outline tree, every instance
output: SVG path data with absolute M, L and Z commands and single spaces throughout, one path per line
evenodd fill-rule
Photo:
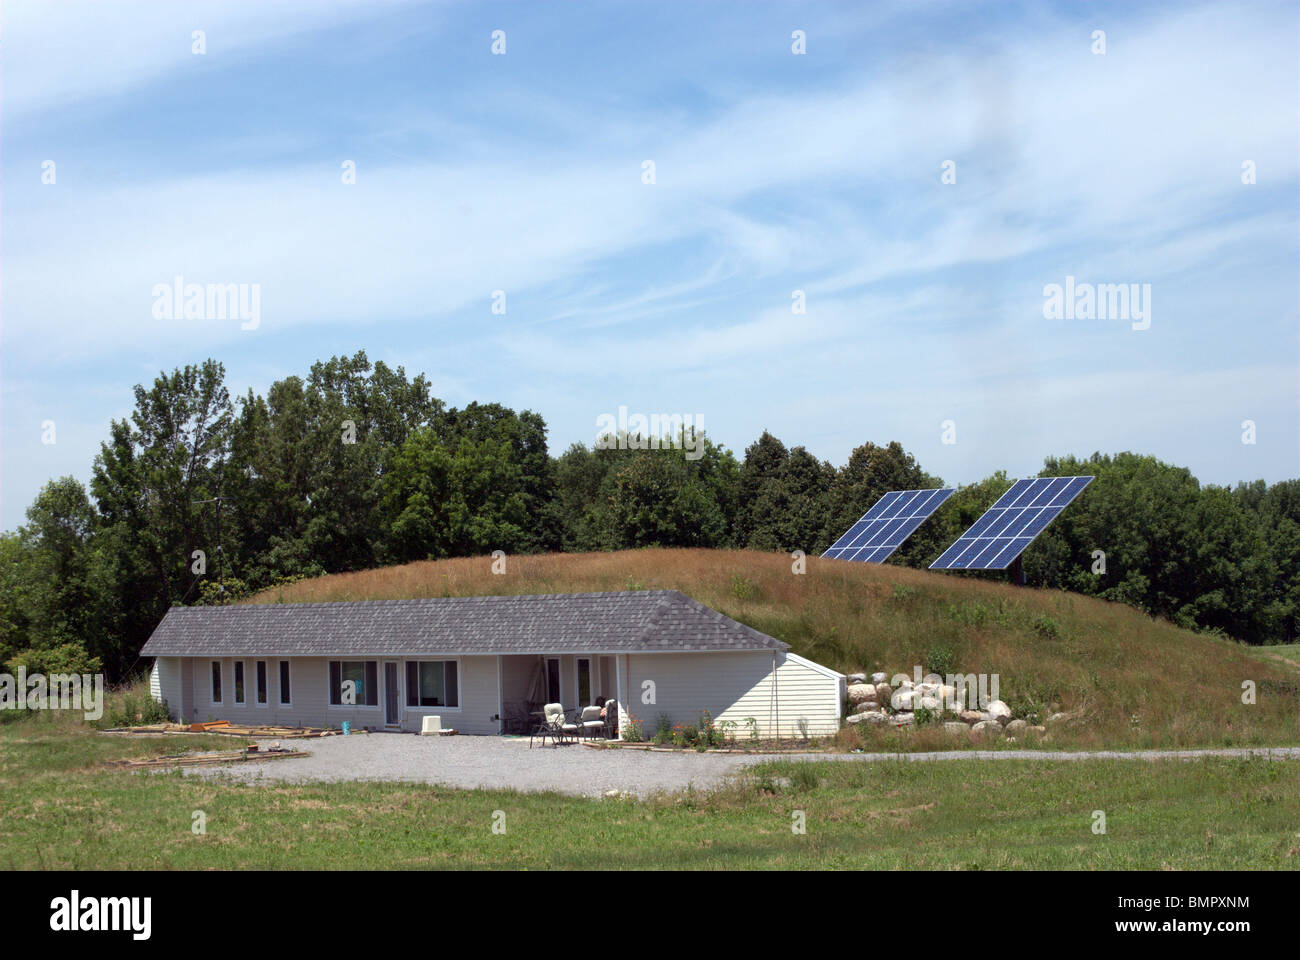
M 129 420 L 110 422 L 110 437 L 95 460 L 91 484 L 104 536 L 99 556 L 109 602 L 114 612 L 115 650 L 104 665 L 116 673 L 131 667 L 139 648 L 171 604 L 192 598 L 199 576 L 190 571 L 194 550 L 202 549 L 211 557 L 218 542 L 194 502 L 219 495 L 232 416 L 222 365 L 212 359 L 158 376 L 150 389 L 135 386 L 135 408 Z
M 234 426 L 230 469 L 231 521 L 243 579 L 257 587 L 279 578 L 367 568 L 377 565 L 384 556 L 386 535 L 379 518 L 382 479 L 409 436 L 430 426 L 444 410 L 422 375 L 408 380 L 403 368 L 391 369 L 379 361 L 372 366 L 364 352 L 314 363 L 306 380 L 292 376 L 273 384 L 264 399 L 251 394 L 241 400 L 240 414 Z
M 809 553 L 822 553 L 831 541 L 827 533 L 829 497 L 837 473 L 829 463 L 820 462 L 802 446 L 787 451 L 781 441 L 765 431 L 746 451 L 745 459 L 739 470 L 735 541 L 737 545 L 754 549 L 787 552 L 799 549 Z

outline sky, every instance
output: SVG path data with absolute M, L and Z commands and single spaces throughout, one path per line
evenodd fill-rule
M 1296 4 L 712 3 L 131 2 L 5 2 L 0 13 L 0 529 L 14 529 L 45 482 L 70 473 L 86 482 L 111 420 L 130 415 L 133 385 L 210 356 L 224 363 L 232 396 L 305 372 L 314 360 L 357 352 L 425 376 L 448 405 L 493 401 L 544 415 L 553 453 L 593 440 L 602 414 L 688 414 L 739 457 L 764 429 L 839 466 L 859 444 L 899 440 L 929 472 L 951 483 L 1036 474 L 1046 456 L 1136 450 L 1191 469 L 1206 484 L 1300 477 L 1300 134 Z M 166 311 L 158 289 L 183 284 L 240 284 L 259 295 L 257 318 Z M 1046 310 L 1050 286 L 1135 284 L 1146 317 Z

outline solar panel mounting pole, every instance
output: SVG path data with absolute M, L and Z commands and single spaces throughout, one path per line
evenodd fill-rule
M 1012 583 L 1022 586 L 1026 585 L 1026 579 L 1023 567 L 1022 556 L 1018 554 L 1013 562 L 1012 569 Z

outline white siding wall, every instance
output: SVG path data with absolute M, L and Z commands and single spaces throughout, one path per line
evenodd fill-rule
M 776 697 L 774 703 L 772 678 L 773 656 L 766 652 L 633 655 L 629 657 L 628 707 L 640 722 L 647 738 L 655 733 L 661 713 L 673 723 L 697 725 L 701 711 L 708 709 L 715 721 L 730 720 L 737 722 L 736 736 L 742 738 L 748 734 L 747 717 L 756 719 L 760 736 L 773 736 L 773 713 L 781 736 L 790 737 L 799 734 L 799 719 L 805 719 L 810 736 L 832 735 L 840 729 L 844 676 L 826 672 L 793 655 L 780 654 L 777 658 Z M 656 704 L 642 704 L 642 682 L 655 681 Z
M 626 698 L 624 705 L 640 722 L 647 737 L 655 732 L 660 714 L 667 714 L 671 723 L 696 724 L 702 710 L 708 709 L 716 720 L 734 720 L 738 738 L 747 735 L 746 717 L 755 717 L 761 736 L 773 735 L 772 654 L 758 653 L 638 654 L 623 657 Z M 150 681 L 154 697 L 167 700 L 175 717 L 184 709 L 188 721 L 226 719 L 235 724 L 338 726 L 347 719 L 356 727 L 384 728 L 384 660 L 378 659 L 378 706 L 335 706 L 328 704 L 328 658 L 291 658 L 290 705 L 280 704 L 278 659 L 267 658 L 267 704 L 256 704 L 256 659 L 245 660 L 245 704 L 234 703 L 234 660 L 221 659 L 222 703 L 211 701 L 211 658 L 188 658 L 158 657 Z M 777 655 L 776 708 L 780 736 L 797 736 L 802 718 L 813 736 L 831 735 L 839 729 L 845 678 L 793 655 Z M 398 661 L 401 730 L 419 731 L 424 715 L 440 715 L 443 727 L 469 734 L 499 733 L 498 657 L 490 656 L 459 657 L 459 708 L 418 708 L 405 706 L 405 660 Z M 526 685 L 534 658 L 502 657 L 506 696 Z M 576 707 L 576 659 L 565 655 L 562 660 L 562 702 Z M 641 704 L 641 684 L 647 680 L 655 681 L 656 704 Z M 615 696 L 615 690 L 593 690 Z
M 167 703 L 170 715 L 174 720 L 183 717 L 184 702 L 182 679 L 181 658 L 173 657 L 156 658 L 150 681 L 151 693 L 157 701 Z
M 188 699 L 193 705 L 186 720 L 201 721 L 224 719 L 238 725 L 339 726 L 345 719 L 358 728 L 384 729 L 385 680 L 384 659 L 378 659 L 377 668 L 379 686 L 377 706 L 329 704 L 329 658 L 290 657 L 290 705 L 280 703 L 280 671 L 278 658 L 267 658 L 267 704 L 256 703 L 256 658 L 245 659 L 245 703 L 239 704 L 234 701 L 234 659 L 220 659 L 222 680 L 221 703 L 212 700 L 211 678 L 213 658 L 187 658 L 192 686 Z M 496 656 L 458 657 L 459 708 L 418 708 L 405 706 L 405 660 L 399 660 L 398 676 L 401 729 L 419 732 L 424 715 L 441 715 L 443 727 L 466 733 L 498 733 L 499 727 L 493 718 L 498 712 Z M 179 664 L 179 658 L 160 658 L 160 662 L 171 660 Z

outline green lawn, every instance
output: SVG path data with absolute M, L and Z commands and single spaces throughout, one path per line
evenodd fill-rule
M 1214 759 L 1191 762 L 1094 761 L 1090 762 L 771 763 L 746 781 L 707 796 L 680 795 L 641 802 L 391 784 L 264 786 L 206 781 L 173 773 L 135 774 L 98 765 L 105 759 L 235 746 L 233 738 L 123 739 L 92 733 L 81 724 L 40 719 L 0 726 L 0 868 L 471 868 L 755 868 L 1069 868 L 1096 869 L 1300 868 L 1300 762 Z M 1092 833 L 1094 810 L 1106 812 L 1106 835 Z M 206 813 L 206 835 L 190 831 L 195 810 Z M 806 813 L 806 835 L 791 831 L 795 810 Z M 504 812 L 505 834 L 492 832 L 496 811 Z

